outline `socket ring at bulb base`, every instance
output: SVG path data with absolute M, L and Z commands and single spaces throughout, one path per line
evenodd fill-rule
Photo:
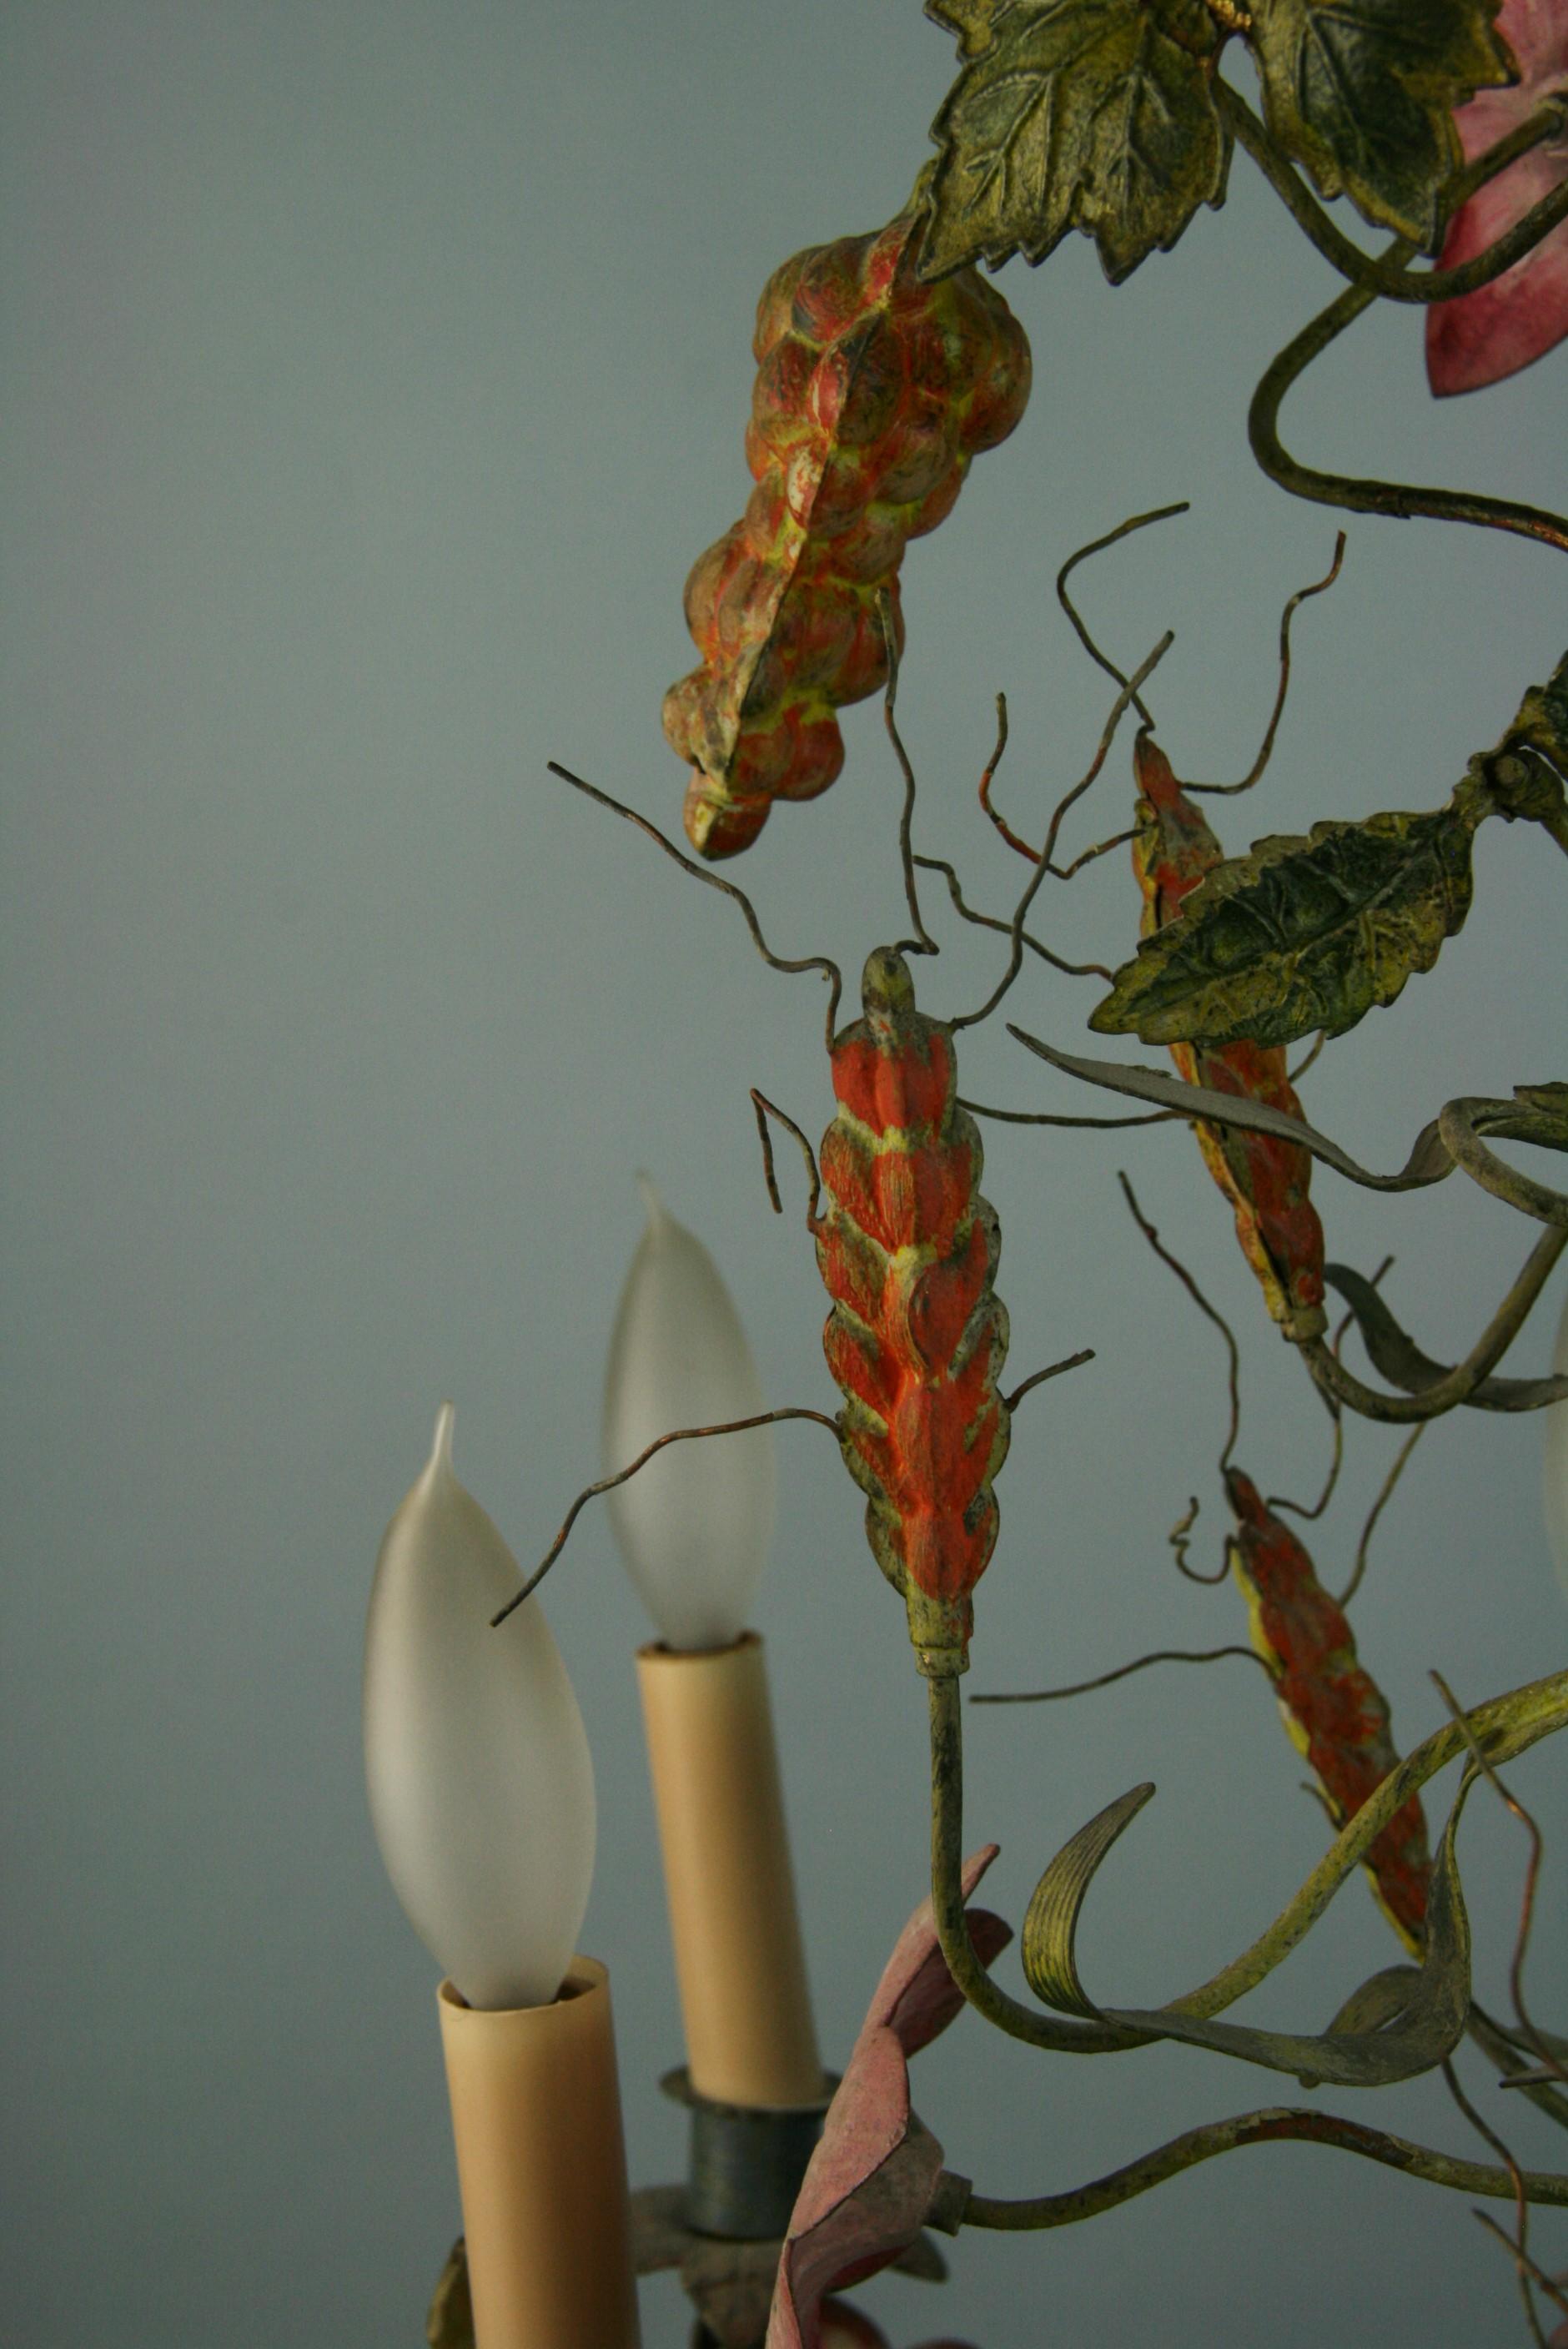
M 824 2075 L 822 2096 L 810 2105 L 794 2107 L 745 2107 L 715 2101 L 695 2091 L 684 2065 L 662 2076 L 662 2092 L 688 2107 L 691 2116 L 689 2167 L 685 2202 L 686 2223 L 695 2232 L 730 2240 L 769 2240 L 785 2236 L 801 2182 L 838 2082 L 837 2075 Z

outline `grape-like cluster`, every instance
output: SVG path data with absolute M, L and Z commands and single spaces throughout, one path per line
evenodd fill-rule
M 886 593 L 903 647 L 897 573 L 906 541 L 935 527 L 953 507 L 973 455 L 1003 440 L 1021 418 L 1031 381 L 1028 342 L 1001 296 L 968 266 L 930 285 L 915 275 L 924 218 L 909 212 L 880 231 L 803 251 L 774 272 L 759 300 L 754 351 L 759 365 L 745 448 L 756 484 L 742 519 L 698 559 L 686 582 L 684 610 L 703 664 L 669 689 L 663 709 L 665 739 L 694 769 L 685 802 L 685 828 L 697 852 L 713 860 L 738 853 L 758 836 L 776 799 L 810 800 L 834 781 L 844 758 L 836 709 L 872 694 L 886 678 L 886 652 L 877 598 Z

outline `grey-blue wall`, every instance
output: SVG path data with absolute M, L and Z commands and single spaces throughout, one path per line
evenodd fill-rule
M 31 2344 L 414 2343 L 457 2219 L 429 1964 L 397 1909 L 371 1841 L 360 1781 L 358 1673 L 371 1561 L 385 1520 L 425 1458 L 435 1404 L 458 1402 L 459 1468 L 525 1559 L 595 1471 L 603 1355 L 647 1165 L 726 1268 L 776 1400 L 830 1403 L 810 1247 L 766 1212 L 747 1085 L 756 1082 L 816 1128 L 827 1115 L 816 982 L 765 971 L 731 912 L 544 772 L 552 755 L 675 824 L 681 779 L 657 730 L 664 687 L 689 664 L 680 587 L 696 554 L 740 511 L 751 305 L 768 272 L 799 245 L 879 222 L 897 209 L 952 67 L 950 41 L 910 1 L 18 0 L 5 13 L 4 730 L 8 2222 L 3 2303 Z M 903 703 L 928 846 L 995 907 L 1020 869 L 986 833 L 973 792 L 1004 687 L 1014 725 L 1001 792 L 1034 830 L 1086 760 L 1108 705 L 1050 595 L 1070 550 L 1127 513 L 1183 495 L 1188 516 L 1082 575 L 1083 601 L 1124 662 L 1178 631 L 1153 692 L 1162 739 L 1189 775 L 1228 776 L 1248 763 L 1273 688 L 1282 600 L 1326 566 L 1336 517 L 1287 501 L 1245 454 L 1247 390 L 1272 351 L 1332 290 L 1326 272 L 1238 159 L 1230 205 L 1113 296 L 1079 241 L 1037 274 L 1011 267 L 1004 290 L 1026 323 L 1037 388 L 1026 421 L 976 467 L 954 516 L 911 552 Z M 1186 1134 L 987 1135 L 1019 1373 L 1091 1341 L 1094 1367 L 1032 1398 L 1003 1481 L 1003 1542 L 981 1594 L 973 1687 L 1066 1681 L 1157 1644 L 1208 1645 L 1241 1636 L 1232 1588 L 1198 1590 L 1172 1571 L 1163 1536 L 1189 1494 L 1204 1501 L 1195 1556 L 1218 1558 L 1223 1363 L 1213 1332 L 1132 1234 L 1113 1182 L 1135 1169 L 1145 1204 L 1246 1336 L 1242 1456 L 1265 1488 L 1306 1494 L 1326 1460 L 1326 1426 L 1279 1346 Z M 1237 2156 L 1118 2213 L 1040 2240 L 964 2239 L 943 2297 L 884 2280 L 867 2301 L 900 2343 L 954 2329 L 992 2348 L 1513 2339 L 1508 2262 L 1458 2197 L 1294 2147 Z M 1047 1853 L 1108 1798 L 1144 1776 L 1161 1783 L 1093 1898 L 1082 1936 L 1089 1983 L 1125 2002 L 1156 2002 L 1232 1954 L 1280 1905 L 1323 1847 L 1262 1680 L 1245 1663 L 1170 1671 L 1051 1710 L 972 1716 L 971 1838 L 1003 1846 L 989 1891 L 1016 1919 Z M 1300 614 L 1296 682 L 1276 757 L 1254 799 L 1222 809 L 1234 844 L 1321 816 L 1435 802 L 1563 648 L 1560 558 L 1478 532 L 1357 520 L 1335 593 Z M 820 1433 L 780 1435 L 787 1500 L 758 1616 L 769 1641 L 799 1878 L 827 2046 L 841 2059 L 898 1926 L 922 1894 L 924 1861 L 923 1690 Z M 1546 1559 L 1529 1419 L 1460 1414 L 1418 1450 L 1357 1607 L 1364 1651 L 1411 1744 L 1442 1718 L 1429 1665 L 1470 1701 L 1560 1662 L 1563 1595 Z M 1394 1164 L 1447 1094 L 1561 1074 L 1563 868 L 1540 836 L 1490 828 L 1469 931 L 1397 1008 L 1335 1047 L 1309 1081 L 1309 1108 L 1367 1162 Z M 634 2176 L 676 2174 L 680 2116 L 654 2087 L 681 2054 L 635 1713 L 631 1653 L 645 1627 L 590 1514 L 549 1589 L 597 1756 L 603 1825 L 586 1942 L 614 1971 Z M 1298 2094 L 1293 2083 L 1167 2048 L 1103 2065 L 1016 2051 L 974 2021 L 920 2060 L 915 2094 L 954 2166 L 1006 2195 L 1064 2187 L 1200 2120 Z M 1418 320 L 1365 321 L 1294 398 L 1287 433 L 1318 460 L 1562 500 L 1562 353 L 1508 387 L 1442 408 L 1426 395 Z M 874 705 L 850 713 L 848 771 L 825 802 L 783 812 L 743 869 L 774 937 L 857 967 L 903 918 L 894 851 L 897 782 Z M 1460 1182 L 1407 1203 L 1318 1181 L 1333 1252 L 1366 1268 L 1397 1250 L 1388 1294 L 1430 1350 L 1461 1350 L 1530 1243 L 1506 1211 Z M 1321 2028 L 1346 1989 L 1398 1952 L 1358 1882 L 1256 2007 L 1259 2018 Z M 1478 1977 L 1499 2005 L 1524 1856 L 1521 1835 L 1478 1797 L 1462 1849 L 1478 1919 Z M 1046 902 L 1063 951 L 1120 959 L 1137 909 L 1120 855 Z M 983 1100 L 1084 1110 L 996 1029 L 965 1041 L 965 1087 Z M 1318 1546 L 1326 1579 L 1347 1571 L 1362 1514 L 1395 1447 L 1361 1424 Z M 1469 2153 L 1484 2154 L 1436 2084 L 1326 2101 Z M 973 1006 L 998 959 L 939 908 L 946 952 L 922 988 L 947 1011 Z M 1015 1016 L 1070 1044 L 1093 988 L 1031 972 Z M 1126 821 L 1127 743 L 1070 834 L 1081 845 Z M 1561 1855 L 1562 1757 L 1546 1748 L 1517 1768 Z M 1492 2099 L 1522 2160 L 1557 2158 L 1533 2111 Z M 1544 1881 L 1538 2002 L 1550 2012 L 1562 1876 Z M 682 2340 L 667 2281 L 647 2290 L 649 2349 Z M 1548 2266 L 1568 2264 L 1561 2219 L 1538 2221 Z

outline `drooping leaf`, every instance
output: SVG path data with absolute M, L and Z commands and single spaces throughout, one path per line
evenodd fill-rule
M 1018 0 L 987 8 L 982 0 L 944 0 L 940 15 L 958 31 L 965 65 L 933 127 L 941 152 L 933 186 L 933 210 L 921 264 L 923 274 L 937 275 L 982 256 L 995 265 L 1016 252 L 1037 264 L 1074 227 L 1094 237 L 1109 280 L 1117 284 L 1154 249 L 1170 250 L 1200 204 L 1222 202 L 1231 145 L 1212 100 L 1205 67 L 1220 39 L 1214 22 L 1197 0 Z
M 1353 1027 L 1373 1006 L 1392 1003 L 1412 974 L 1431 968 L 1445 940 L 1461 927 L 1472 898 L 1471 844 L 1477 826 L 1496 806 L 1483 781 L 1472 773 L 1461 781 L 1448 806 L 1429 813 L 1383 812 L 1361 823 L 1320 822 L 1307 836 L 1274 835 L 1257 842 L 1247 854 L 1217 866 L 1187 898 L 1181 919 L 1143 940 L 1088 1021 L 1099 1033 L 1135 1032 L 1148 1044 L 1189 1040 L 1213 1047 L 1244 1037 L 1264 1046 L 1286 1044 L 1322 1028 L 1332 1038 Z
M 1325 1279 L 1344 1297 L 1354 1315 L 1371 1362 L 1389 1383 L 1411 1394 L 1419 1394 L 1453 1375 L 1452 1369 L 1429 1358 L 1403 1330 L 1373 1284 L 1349 1268 L 1331 1263 L 1325 1268 Z M 1482 1380 L 1465 1399 L 1473 1407 L 1506 1412 L 1535 1410 L 1568 1396 L 1568 1383 L 1559 1379 L 1517 1379 L 1491 1376 Z
M 1260 70 L 1267 127 L 1284 150 L 1305 164 L 1326 197 L 1347 194 L 1365 216 L 1434 249 L 1439 227 L 1439 190 L 1462 159 L 1453 110 L 1482 88 L 1508 84 L 1514 76 L 1511 52 L 1492 26 L 1496 0 L 1253 0 L 1250 41 Z
M 1360 1186 L 1392 1193 L 1426 1186 L 1450 1174 L 1454 1163 L 1441 1139 L 1437 1119 L 1422 1129 L 1404 1169 L 1392 1175 L 1379 1175 L 1362 1167 L 1347 1152 L 1303 1119 L 1289 1116 L 1272 1104 L 1190 1084 L 1163 1071 L 1137 1064 L 1108 1062 L 1067 1053 L 1009 1022 L 1009 1034 L 1050 1065 L 1088 1082 L 1179 1114 L 1269 1134 L 1297 1144 Z
M 1020 1952 L 1026 1978 L 1038 1998 L 1060 2011 L 1097 2019 L 1099 2012 L 1084 1990 L 1077 1971 L 1075 1948 L 1078 1918 L 1090 1881 L 1109 1849 L 1156 1791 L 1151 1782 L 1136 1786 L 1104 1809 L 1061 1848 L 1042 1874 L 1025 1917 Z

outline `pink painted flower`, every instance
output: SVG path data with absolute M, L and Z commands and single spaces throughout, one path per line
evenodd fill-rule
M 965 2003 L 943 1961 L 929 1899 L 908 1921 L 883 1971 L 799 2191 L 780 2261 L 766 2349 L 889 2349 L 883 2336 L 859 2310 L 825 2297 L 888 2266 L 916 2241 L 943 2169 L 943 2147 L 911 2111 L 906 2059 L 944 2029 Z M 987 1966 L 1013 1937 L 1005 1920 L 983 1909 L 966 1911 L 975 1948 Z M 997 1852 L 995 1845 L 983 1847 L 965 1863 L 962 1880 L 966 1899 Z M 965 2349 L 963 2343 L 929 2343 L 925 2349 Z
M 1429 307 L 1427 317 L 1427 365 L 1431 389 L 1438 397 L 1479 388 L 1517 372 L 1553 347 L 1568 332 L 1568 221 L 1564 221 L 1501 277 L 1466 295 Z M 1454 114 L 1466 157 L 1472 160 L 1534 111 L 1553 90 L 1568 93 L 1568 0 L 1506 0 L 1495 22 L 1518 59 L 1522 78 L 1513 88 L 1483 89 Z M 1568 135 L 1529 150 L 1465 202 L 1450 224 L 1439 265 L 1450 269 L 1476 257 L 1568 176 Z

